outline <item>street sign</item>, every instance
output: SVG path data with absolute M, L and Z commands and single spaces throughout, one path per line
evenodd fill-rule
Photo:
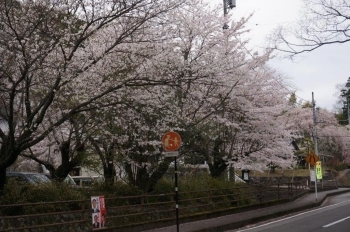
M 311 168 L 310 173 L 310 181 L 312 182 L 316 181 L 316 179 L 315 170 L 312 170 Z
M 318 179 L 322 179 L 322 174 L 321 161 L 317 161 L 316 164 L 316 178 Z
M 309 163 L 311 165 L 315 165 L 316 162 L 319 161 L 319 157 L 315 154 L 312 152 L 308 153 L 310 154 L 305 158 L 305 161 Z
M 171 131 L 172 132 L 167 132 L 167 133 L 163 135 L 162 139 L 162 143 L 163 147 L 166 151 L 175 151 L 180 147 L 181 143 L 181 138 L 179 134 Z
M 165 157 L 178 157 L 179 153 L 178 151 L 171 151 L 169 152 L 165 152 L 163 153 Z

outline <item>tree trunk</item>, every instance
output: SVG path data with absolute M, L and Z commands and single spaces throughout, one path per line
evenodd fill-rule
M 168 169 L 171 162 L 171 158 L 168 157 L 167 159 L 166 157 L 162 163 L 161 162 L 157 169 L 151 176 L 149 179 L 147 188 L 147 192 L 151 192 L 155 190 L 154 189 L 159 180 L 162 178 Z
M 214 145 L 212 153 L 213 160 L 212 164 L 211 162 L 208 162 L 208 164 L 211 176 L 214 178 L 218 178 L 219 177 L 223 174 L 227 167 L 228 166 L 226 162 L 222 157 L 226 155 L 225 152 L 220 152 L 220 147 L 223 143 L 224 142 L 220 139 L 216 139 Z
M 0 169 L 0 196 L 4 195 L 3 194 L 4 187 L 6 182 L 6 168 L 2 169 Z
M 14 164 L 17 159 L 18 155 L 19 157 L 20 151 L 16 149 L 15 148 L 14 143 L 9 142 L 11 141 L 10 137 L 6 136 L 5 138 L 0 149 L 0 195 L 3 194 L 4 186 L 5 188 L 6 178 L 6 172 L 7 168 Z
M 221 177 L 225 170 L 226 170 L 227 166 L 226 161 L 221 158 L 219 159 L 213 161 L 215 162 L 211 163 L 208 163 L 209 169 L 212 177 L 215 178 Z
M 130 163 L 125 165 L 125 169 L 128 179 L 129 183 L 137 187 L 145 192 L 150 192 L 154 191 L 154 188 L 160 179 L 161 179 L 168 169 L 169 165 L 171 162 L 171 158 L 165 158 L 165 160 L 159 164 L 157 168 L 151 175 L 147 172 L 147 168 L 145 167 L 140 168 L 136 168 L 136 172 Z
M 114 184 L 114 178 L 116 175 L 116 173 L 114 165 L 112 160 L 108 160 L 106 165 L 104 165 L 104 173 L 105 183 L 108 184 Z

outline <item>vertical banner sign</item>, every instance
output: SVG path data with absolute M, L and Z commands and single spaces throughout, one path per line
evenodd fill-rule
M 322 179 L 322 174 L 321 161 L 317 161 L 316 164 L 316 178 L 318 179 Z
M 102 228 L 106 226 L 106 214 L 105 201 L 104 196 L 93 196 L 92 198 L 91 196 L 92 215 L 92 227 L 93 229 Z

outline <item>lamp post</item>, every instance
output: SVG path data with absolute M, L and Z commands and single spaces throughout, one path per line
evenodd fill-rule
M 234 9 L 232 8 L 236 7 L 236 0 L 223 0 L 224 14 L 224 16 L 225 20 L 228 13 L 229 8 L 230 9 Z M 229 27 L 227 23 L 225 21 L 224 24 L 223 29 L 228 29 Z

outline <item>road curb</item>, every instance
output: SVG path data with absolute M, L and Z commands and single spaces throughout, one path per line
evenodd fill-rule
M 222 232 L 224 231 L 238 229 L 248 225 L 251 224 L 259 222 L 264 221 L 278 217 L 284 216 L 293 213 L 299 212 L 308 209 L 314 208 L 320 206 L 324 202 L 326 198 L 331 196 L 338 195 L 345 193 L 350 192 L 350 189 L 340 191 L 336 192 L 328 193 L 316 202 L 316 201 L 312 203 L 312 202 L 303 206 L 296 207 L 283 210 L 269 214 L 253 217 L 252 218 L 239 221 L 232 222 L 224 225 L 216 226 L 209 228 L 197 230 L 192 231 L 194 232 Z

